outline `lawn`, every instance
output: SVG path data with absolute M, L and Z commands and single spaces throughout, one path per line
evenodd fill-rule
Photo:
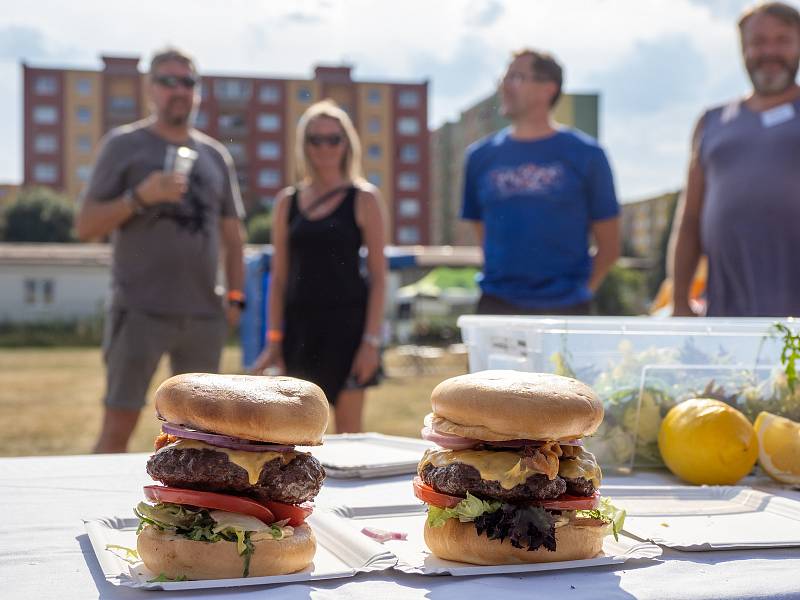
M 99 350 L 82 348 L 42 349 L 0 349 L 0 423 L 3 433 L 0 439 L 0 456 L 14 456 L 88 453 L 91 449 L 100 426 L 104 373 Z M 420 363 L 390 351 L 386 357 L 388 377 L 382 385 L 368 392 L 365 416 L 365 430 L 397 435 L 418 436 L 423 416 L 430 410 L 429 395 L 434 386 L 443 379 L 466 371 L 466 359 L 461 355 L 446 355 Z M 159 427 L 150 401 L 145 408 L 130 445 L 130 451 L 149 451 Z M 240 372 L 240 354 L 238 348 L 226 348 L 223 358 L 223 371 L 229 373 Z M 153 389 L 169 374 L 165 360 L 160 366 L 153 382 Z

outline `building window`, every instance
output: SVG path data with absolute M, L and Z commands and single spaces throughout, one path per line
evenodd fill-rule
M 206 111 L 202 110 L 198 110 L 195 117 L 195 127 L 202 130 L 208 128 L 208 115 Z
M 397 237 L 400 244 L 417 244 L 420 240 L 420 235 L 419 228 L 415 226 L 404 226 L 399 228 Z
M 23 286 L 24 300 L 26 304 L 34 304 L 36 301 L 36 281 L 32 279 L 25 279 Z
M 398 103 L 399 107 L 404 108 L 417 108 L 419 105 L 419 92 L 412 90 L 404 90 L 399 93 L 398 99 Z
M 239 164 L 245 162 L 247 157 L 245 148 L 243 144 L 238 142 L 229 142 L 225 144 L 235 163 Z
M 111 111 L 118 112 L 131 112 L 135 111 L 135 101 L 133 97 L 125 96 L 112 96 L 109 101 L 109 107 Z
M 44 125 L 57 123 L 58 119 L 58 113 L 55 106 L 35 106 L 32 115 L 34 123 Z
M 380 159 L 382 154 L 381 146 L 377 144 L 372 144 L 368 146 L 367 154 L 369 158 L 374 159 Z
M 377 105 L 381 103 L 381 90 L 376 88 L 372 88 L 368 90 L 367 97 L 368 103 L 373 105 Z
M 417 163 L 419 160 L 419 150 L 417 144 L 405 144 L 401 146 L 400 156 L 401 162 L 406 163 Z
M 260 187 L 267 188 L 272 188 L 280 186 L 280 172 L 276 169 L 260 169 L 258 181 Z
M 77 116 L 78 122 L 83 123 L 89 123 L 91 119 L 91 110 L 87 107 L 82 106 L 77 108 L 76 114 Z
M 51 279 L 46 279 L 42 281 L 42 291 L 43 303 L 47 304 L 51 304 L 54 299 L 54 281 Z
M 49 154 L 57 151 L 58 143 L 57 136 L 50 134 L 37 134 L 34 139 L 34 148 L 35 152 Z
M 279 103 L 281 95 L 280 87 L 274 84 L 262 84 L 259 89 L 259 101 L 266 104 L 275 104 Z
M 246 133 L 246 120 L 244 115 L 238 114 L 221 114 L 218 118 L 218 124 L 221 132 L 234 133 Z
M 57 181 L 58 176 L 58 172 L 55 164 L 51 163 L 36 163 L 34 166 L 34 180 L 40 183 L 53 183 Z
M 260 142 L 258 146 L 258 158 L 266 160 L 274 160 L 280 158 L 280 146 L 277 142 L 267 141 L 265 142 Z
M 415 190 L 419 189 L 419 178 L 417 174 L 412 172 L 400 172 L 398 179 L 398 185 L 399 189 L 407 191 Z
M 398 203 L 398 216 L 405 218 L 414 218 L 420 215 L 420 205 L 419 200 L 412 198 L 401 198 Z
M 79 136 L 77 144 L 78 151 L 82 153 L 87 153 L 91 152 L 92 148 L 92 142 L 90 137 L 85 135 L 81 135 L 83 136 Z
M 79 96 L 89 96 L 92 91 L 92 83 L 90 79 L 85 78 L 77 79 L 76 86 L 76 90 Z
M 312 95 L 309 89 L 305 87 L 298 88 L 297 96 L 299 101 L 305 103 L 312 101 Z
M 279 131 L 281 124 L 280 115 L 273 113 L 262 113 L 258 115 L 257 126 L 260 131 L 270 132 Z
M 76 168 L 76 176 L 78 180 L 84 183 L 88 181 L 91 173 L 91 167 L 88 165 L 81 165 Z
M 244 169 L 238 169 L 237 172 L 237 179 L 241 190 L 247 190 L 249 187 L 249 178 L 248 171 Z
M 401 117 L 397 122 L 397 130 L 399 134 L 404 135 L 418 135 L 420 128 L 418 119 L 414 117 Z
M 57 94 L 58 83 L 56 77 L 48 75 L 40 75 L 35 78 L 34 85 L 34 90 L 35 94 L 40 95 L 51 96 Z
M 371 117 L 368 121 L 368 129 L 369 133 L 380 133 L 381 129 L 381 120 L 377 117 Z
M 219 79 L 215 81 L 214 88 L 215 96 L 218 100 L 225 101 L 245 101 L 250 98 L 252 90 L 251 82 L 245 80 L 233 79 Z
M 369 182 L 377 187 L 381 187 L 382 180 L 381 173 L 376 171 L 371 171 L 367 173 L 367 179 Z

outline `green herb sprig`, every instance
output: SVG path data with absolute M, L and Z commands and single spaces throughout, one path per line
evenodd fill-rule
M 781 353 L 781 362 L 787 378 L 787 384 L 791 392 L 794 393 L 798 377 L 796 366 L 796 362 L 800 357 L 800 334 L 796 334 L 788 327 L 782 323 L 776 322 L 772 327 L 778 335 L 782 336 L 783 346 Z

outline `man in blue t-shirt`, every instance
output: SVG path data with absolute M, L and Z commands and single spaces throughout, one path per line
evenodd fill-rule
M 514 55 L 500 85 L 501 111 L 512 122 L 509 127 L 470 146 L 467 151 L 462 218 L 473 222 L 484 251 L 484 271 L 481 283 L 482 293 L 476 312 L 484 314 L 588 314 L 592 296 L 620 254 L 619 211 L 610 167 L 603 150 L 594 139 L 576 130 L 560 126 L 552 118 L 553 107 L 561 94 L 562 68 L 551 55 L 524 49 Z M 594 237 L 597 254 L 590 256 L 589 237 Z

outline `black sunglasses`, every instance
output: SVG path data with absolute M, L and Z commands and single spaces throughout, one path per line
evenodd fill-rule
M 342 143 L 344 137 L 340 134 L 331 134 L 327 135 L 319 134 L 310 134 L 306 136 L 305 141 L 309 144 L 315 147 L 319 147 L 323 144 L 326 144 L 331 147 L 335 147 Z
M 180 85 L 188 89 L 193 89 L 199 80 L 191 76 L 161 75 L 157 75 L 152 78 L 158 84 L 171 89 L 175 89 Z

